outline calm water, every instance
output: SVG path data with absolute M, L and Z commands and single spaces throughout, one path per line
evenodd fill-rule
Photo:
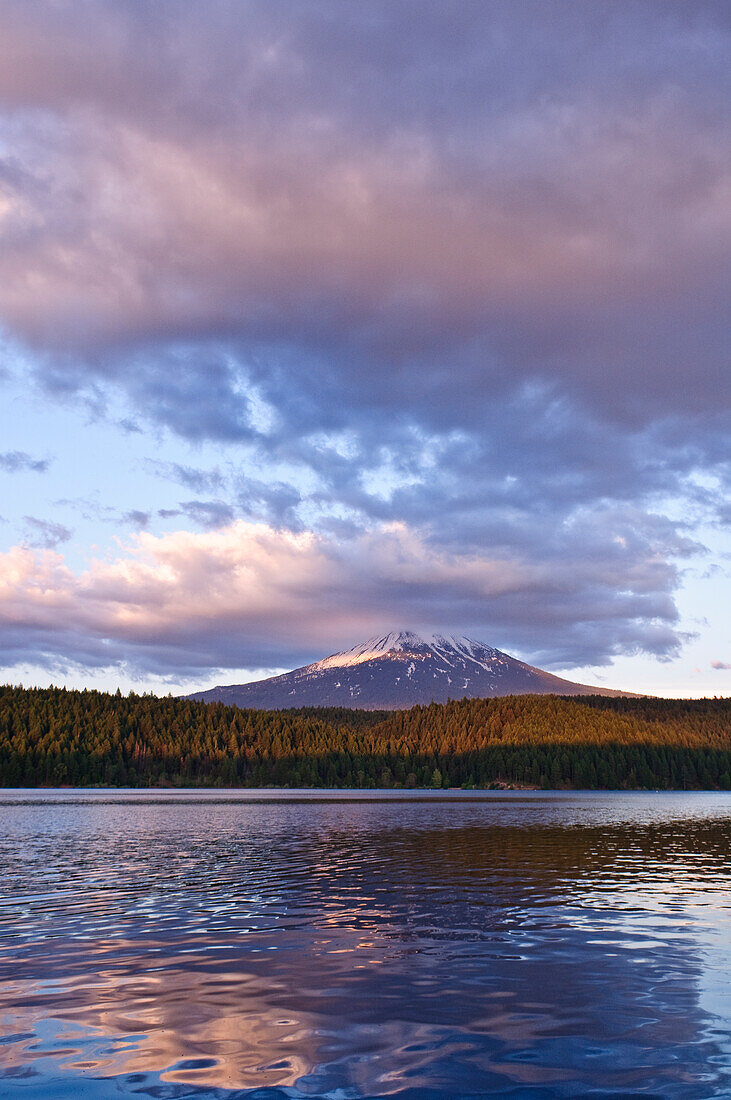
M 237 792 L 0 791 L 0 1097 L 170 1097 L 511 1097 L 731 1097 L 731 794 L 472 794 L 409 797 Z

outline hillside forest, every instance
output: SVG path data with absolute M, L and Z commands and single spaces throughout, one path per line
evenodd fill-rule
M 381 788 L 486 788 L 504 786 L 570 789 L 731 789 L 731 699 L 673 700 L 645 698 L 562 697 L 525 695 L 454 701 L 390 713 L 318 708 L 262 712 L 171 697 L 0 686 L 0 785 L 7 787 L 110 785 L 140 787 L 161 786 Z

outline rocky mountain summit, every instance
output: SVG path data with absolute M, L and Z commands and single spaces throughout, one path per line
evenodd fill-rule
M 600 695 L 617 696 L 629 693 L 571 682 L 529 665 L 501 651 L 466 637 L 435 635 L 422 636 L 411 631 L 399 631 L 372 638 L 361 644 L 285 674 L 242 685 L 221 686 L 191 694 L 191 698 L 257 709 L 279 709 L 310 706 L 345 707 L 372 710 L 391 710 L 467 697 L 474 698 L 520 694 Z

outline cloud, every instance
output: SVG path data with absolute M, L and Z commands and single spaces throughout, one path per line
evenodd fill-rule
M 723 662 L 719 660 L 712 660 L 711 663 L 711 667 L 716 670 L 731 670 L 731 664 Z
M 607 529 L 629 532 L 618 517 L 594 515 L 575 543 L 568 533 L 548 563 L 535 557 L 509 558 L 484 552 L 443 552 L 403 525 L 395 524 L 344 541 L 241 521 L 203 533 L 138 534 L 116 557 L 96 560 L 83 573 L 75 574 L 57 551 L 15 547 L 0 558 L 0 616 L 3 664 L 11 666 L 40 653 L 50 665 L 77 664 L 90 668 L 121 662 L 147 672 L 201 672 L 214 668 L 268 668 L 301 663 L 390 626 L 462 628 L 493 644 L 518 650 L 555 666 L 606 663 L 615 652 L 646 651 L 665 657 L 676 652 L 682 639 L 671 594 L 674 567 L 658 559 L 651 537 L 637 530 L 633 539 L 606 538 Z M 588 538 L 593 555 L 584 553 Z
M 50 549 L 54 548 L 60 543 L 68 541 L 72 536 L 72 531 L 60 523 L 41 519 L 31 516 L 24 516 L 24 522 L 28 535 L 26 541 L 28 546 L 38 548 Z
M 217 468 L 208 470 L 187 465 L 149 460 L 146 465 L 154 474 L 200 492 L 224 491 L 231 503 L 221 500 L 192 500 L 180 502 L 177 509 L 166 508 L 159 511 L 161 517 L 185 516 L 201 526 L 219 526 L 240 517 L 266 521 L 298 528 L 302 526 L 296 510 L 305 500 L 300 489 L 280 479 L 266 480 L 251 476 L 231 463 L 225 472 Z
M 691 525 L 727 495 L 729 408 L 727 309 L 731 167 L 725 101 L 731 27 L 722 4 L 702 2 L 567 5 L 556 0 L 509 3 L 377 0 L 361 5 L 209 1 L 132 5 L 6 0 L 0 61 L 0 321 L 48 398 L 125 406 L 128 430 L 164 431 L 228 457 L 212 467 L 154 462 L 149 469 L 183 486 L 185 499 L 157 516 L 185 518 L 215 538 L 241 520 L 261 522 L 283 539 L 307 537 L 341 568 L 363 553 L 363 576 L 353 575 L 357 636 L 388 606 L 416 625 L 429 601 L 437 626 L 484 629 L 548 663 L 600 661 L 638 647 L 667 656 L 680 641 L 673 600 L 681 560 L 697 550 Z M 484 602 L 475 592 L 460 602 L 442 561 L 517 564 L 541 580 L 524 596 L 511 589 Z M 379 598 L 371 570 L 377 537 L 391 548 L 396 529 L 417 540 L 427 579 L 441 576 L 446 590 L 425 579 L 422 600 L 410 602 L 388 566 Z M 283 635 L 265 664 L 316 652 L 324 631 L 291 646 Z M 337 632 L 326 585 L 306 614 Z M 170 644 L 170 660 L 195 660 L 185 647 Z M 685 525 L 670 520 L 672 501 L 684 503 Z M 226 663 L 218 644 L 205 643 L 206 654 Z
M 151 516 L 149 512 L 144 511 L 137 509 L 132 509 L 121 516 L 122 522 L 132 526 L 138 530 L 146 529 L 150 522 Z
M 23 471 L 40 472 L 45 472 L 49 466 L 49 460 L 45 459 L 43 460 L 35 459 L 25 452 L 19 451 L 9 451 L 0 454 L 0 469 L 8 473 L 14 473 Z
M 539 507 L 559 518 L 597 498 L 627 501 L 683 493 L 694 470 L 724 469 L 729 422 L 726 319 L 729 159 L 720 91 L 728 50 L 728 26 L 711 5 L 634 6 L 620 18 L 601 4 L 587 5 L 580 17 L 558 4 L 424 5 L 374 4 L 369 16 L 338 4 L 234 7 L 213 2 L 203 18 L 192 3 L 141 12 L 101 3 L 93 19 L 62 2 L 51 17 L 42 5 L 9 3 L 0 96 L 7 118 L 0 312 L 9 331 L 35 350 L 36 374 L 56 397 L 113 388 L 126 394 L 137 421 L 161 425 L 190 440 L 252 446 L 243 489 L 226 495 L 238 514 L 301 526 L 301 484 L 316 478 L 317 506 L 345 521 L 353 508 L 364 522 L 450 513 L 450 537 L 463 528 L 481 539 L 480 514 Z M 221 496 L 221 471 L 168 470 L 197 496 Z M 282 461 L 291 468 L 274 493 L 259 471 Z M 387 501 L 368 490 L 381 477 L 396 485 Z M 440 459 L 424 473 L 421 458 L 430 446 Z M 345 432 L 351 439 L 347 454 L 328 444 Z
M 157 513 L 163 518 L 173 518 L 177 516 L 183 516 L 190 520 L 197 526 L 206 529 L 215 529 L 231 523 L 235 517 L 234 509 L 223 501 L 217 500 L 200 501 L 196 500 L 182 501 L 177 509 L 162 509 Z
M 658 416 L 713 415 L 724 382 L 729 170 L 722 96 L 729 28 L 713 7 L 637 5 L 620 16 L 599 2 L 577 13 L 555 4 L 419 5 L 375 3 L 366 14 L 339 5 L 207 5 L 205 20 L 193 4 L 176 5 L 172 37 L 166 7 L 138 12 L 102 3 L 93 19 L 62 2 L 51 19 L 43 5 L 9 3 L 1 85 L 14 155 L 4 163 L 6 206 L 0 308 L 9 329 L 45 353 L 38 367 L 48 384 L 82 387 L 91 380 L 123 387 L 139 411 L 191 438 L 247 439 L 260 433 L 259 404 L 270 406 L 286 433 L 348 420 L 354 408 L 374 426 L 403 405 L 430 428 L 477 427 L 490 403 L 535 382 L 633 424 Z
M 207 470 L 178 463 L 164 462 L 150 459 L 146 462 L 148 468 L 152 473 L 182 485 L 187 488 L 197 492 L 210 492 L 221 488 L 224 483 L 224 477 L 218 469 Z

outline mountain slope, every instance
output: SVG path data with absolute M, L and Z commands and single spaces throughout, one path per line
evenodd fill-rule
M 526 664 L 498 650 L 465 637 L 434 635 L 424 637 L 409 631 L 401 631 L 374 638 L 353 648 L 282 675 L 242 685 L 222 686 L 191 694 L 190 698 L 207 701 L 217 701 L 255 709 L 277 709 L 312 706 L 347 707 L 371 710 L 394 710 L 451 699 L 492 697 L 513 694 L 543 694 L 620 696 L 628 693 L 573 683 Z

